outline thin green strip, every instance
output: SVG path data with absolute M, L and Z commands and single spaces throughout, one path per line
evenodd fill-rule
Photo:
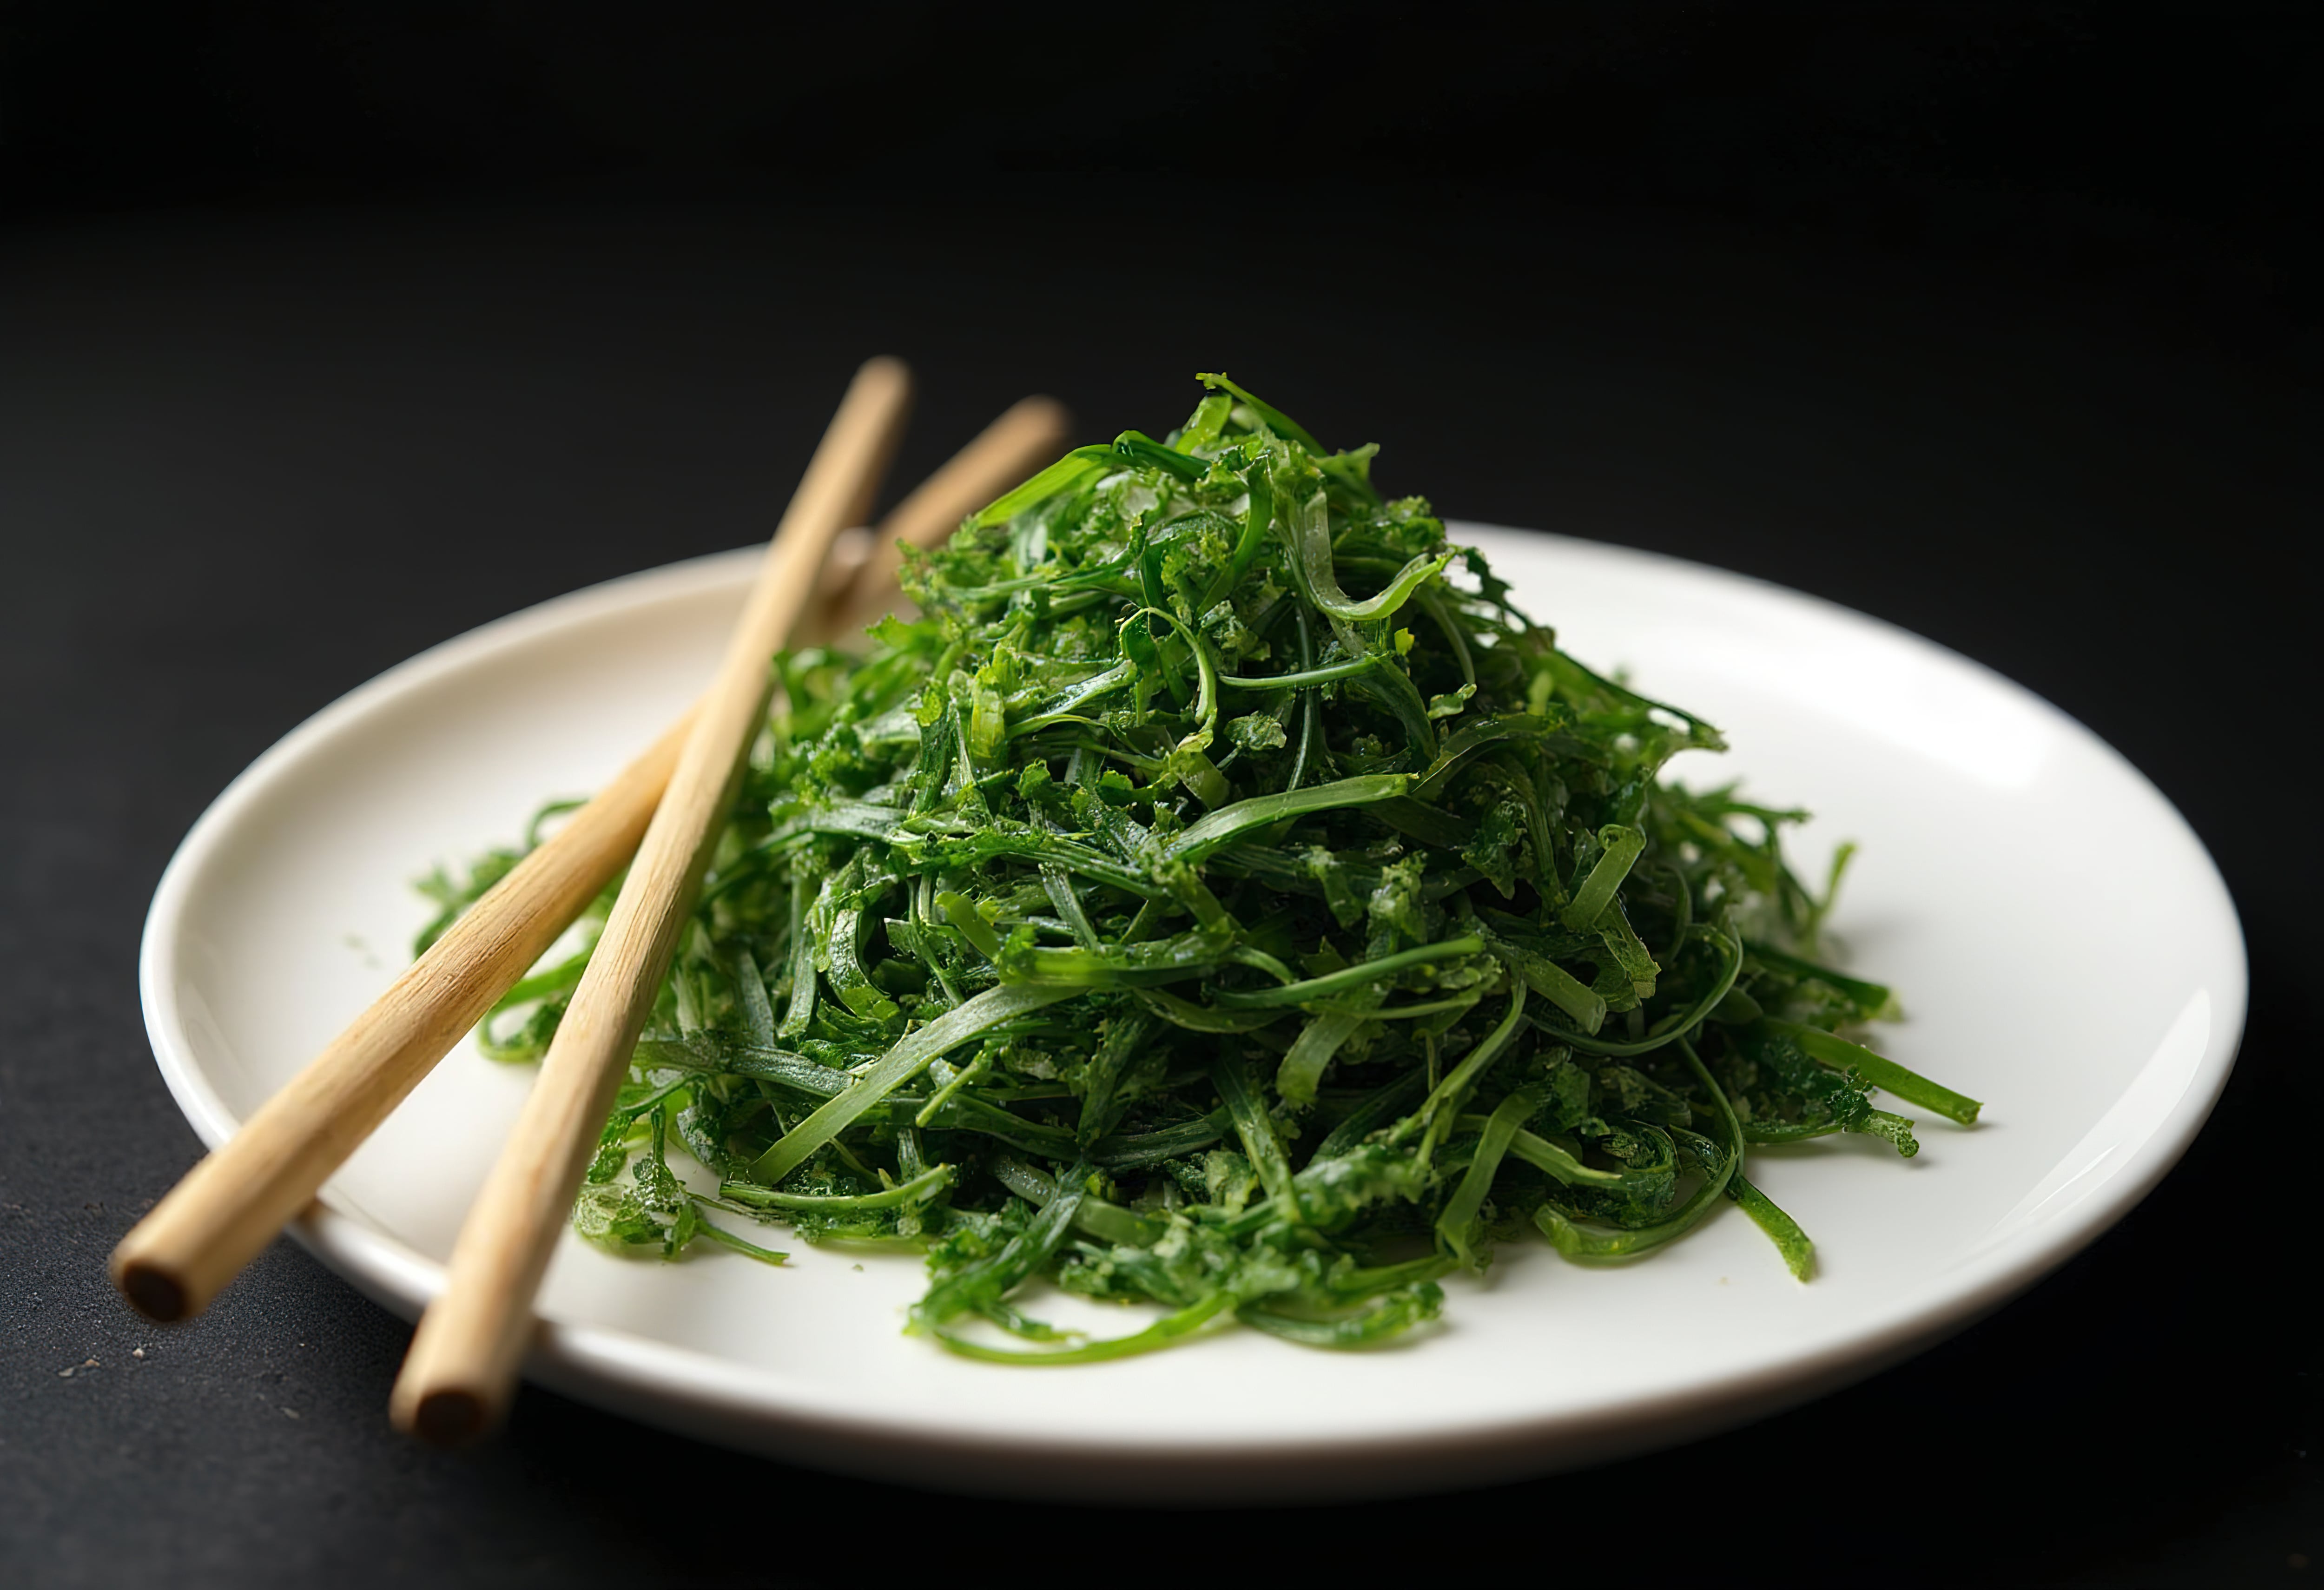
M 1621 825 L 1609 825 L 1600 829 L 1597 837 L 1605 850 L 1559 916 L 1563 927 L 1578 931 L 1592 928 L 1643 851 L 1646 838 L 1639 831 Z
M 1854 1069 L 1863 1079 L 1908 1102 L 1928 1108 L 1962 1125 L 1976 1125 L 1983 1104 L 1936 1083 L 1885 1057 L 1821 1030 L 1767 1017 L 1763 1024 L 1770 1031 L 1791 1039 L 1816 1060 L 1838 1069 Z
M 1483 948 L 1481 938 L 1470 935 L 1360 963 L 1332 974 L 1268 989 L 1255 991 L 1219 990 L 1213 995 L 1221 1007 L 1238 1009 L 1277 1008 L 1296 1005 L 1362 987 L 1409 967 L 1439 960 L 1480 953 Z
M 1275 435 L 1295 442 L 1312 454 L 1322 458 L 1326 450 L 1305 429 L 1270 404 L 1250 393 L 1222 373 L 1199 373 L 1195 378 L 1212 390 L 1225 390 L 1250 409 Z
M 1435 1223 L 1435 1234 L 1464 1266 L 1476 1267 L 1479 1262 L 1470 1247 L 1469 1234 L 1516 1133 L 1545 1102 L 1541 1084 L 1517 1089 L 1499 1103 L 1487 1121 L 1475 1151 L 1458 1187 L 1445 1204 Z
M 1451 1071 L 1424 1102 L 1419 1110 L 1398 1123 L 1389 1137 L 1390 1145 L 1400 1143 L 1417 1124 L 1428 1123 L 1431 1137 L 1425 1140 L 1421 1159 L 1426 1160 L 1429 1144 L 1438 1133 L 1434 1121 L 1447 1105 L 1456 1105 L 1474 1082 L 1508 1046 L 1524 1015 L 1527 991 L 1522 981 L 1512 984 L 1509 1009 L 1499 1024 Z
M 1319 685 L 1367 673 L 1385 663 L 1385 654 L 1375 652 L 1356 660 L 1271 677 L 1220 675 L 1216 682 L 1223 688 L 1248 691 L 1275 691 Z
M 937 1058 L 992 1026 L 1082 993 L 1078 988 L 1013 984 L 1001 985 L 976 995 L 899 1041 L 847 1091 L 821 1105 L 770 1147 L 751 1168 L 751 1175 L 762 1185 L 777 1185 L 816 1151 Z
M 1794 1278 L 1804 1282 L 1812 1277 L 1814 1250 L 1812 1242 L 1793 1218 L 1738 1171 L 1731 1179 L 1727 1192 L 1774 1243 Z
M 826 1196 L 786 1193 L 748 1182 L 729 1181 L 721 1185 L 721 1196 L 752 1206 L 805 1212 L 844 1213 L 891 1208 L 926 1200 L 954 1181 L 952 1167 L 940 1163 L 912 1179 L 875 1194 L 851 1196 Z
M 1591 1168 L 1558 1144 L 1526 1130 L 1519 1130 L 1513 1135 L 1508 1153 L 1569 1185 L 1603 1188 L 1641 1193 L 1668 1179 L 1659 1173 L 1641 1174 L 1627 1171 L 1603 1171 Z M 1481 1115 L 1465 1114 L 1456 1117 L 1452 1128 L 1455 1132 L 1483 1132 L 1490 1118 Z
M 1137 991 L 1139 998 L 1154 1012 L 1173 1024 L 1193 1031 L 1219 1034 L 1247 1032 L 1259 1030 L 1285 1019 L 1289 1012 L 1277 1010 L 1228 1011 L 1198 1004 L 1158 989 L 1142 988 Z
M 1249 830 L 1314 811 L 1369 804 L 1401 795 L 1412 781 L 1407 774 L 1393 773 L 1365 775 L 1231 803 L 1209 813 L 1166 843 L 1157 859 L 1163 863 L 1200 861 Z
M 1889 986 L 1843 975 L 1812 960 L 1785 952 L 1756 939 L 1746 939 L 1746 947 L 1753 957 L 1775 969 L 1823 983 L 1848 995 L 1868 1018 L 1888 1007 L 1895 998 Z
M 1277 1093 L 1288 1103 L 1303 1105 L 1314 1103 L 1323 1072 L 1343 1044 L 1372 1016 L 1369 1011 L 1330 1010 L 1313 1017 L 1282 1058 L 1276 1074 Z
M 973 1342 L 947 1328 L 938 1327 L 933 1333 L 946 1349 L 965 1357 L 1014 1365 L 1067 1365 L 1105 1362 L 1132 1356 L 1171 1345 L 1192 1333 L 1234 1304 L 1233 1293 L 1220 1290 L 1130 1335 L 1055 1350 L 1001 1348 Z
M 1078 450 L 1056 461 L 976 513 L 973 522 L 980 528 L 1005 523 L 1030 506 L 1067 492 L 1097 476 L 1108 467 L 1106 463 L 1084 458 Z

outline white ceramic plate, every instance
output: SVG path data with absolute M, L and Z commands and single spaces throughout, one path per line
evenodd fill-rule
M 1926 1121 L 1914 1162 L 1866 1138 L 1755 1154 L 1752 1175 L 1818 1240 L 1819 1274 L 1801 1286 L 1738 1210 L 1629 1268 L 1582 1269 L 1537 1244 L 1508 1246 L 1484 1280 L 1451 1280 L 1443 1322 L 1384 1351 L 1332 1354 L 1241 1331 L 1117 1364 L 1034 1371 L 963 1361 L 899 1330 L 925 1280 L 919 1260 L 793 1242 L 783 1270 L 711 1248 L 676 1264 L 618 1259 L 567 1236 L 549 1273 L 532 1377 L 590 1401 L 708 1438 L 822 1466 L 981 1491 L 1132 1499 L 1254 1498 L 1431 1489 L 1590 1461 L 1727 1426 L 1863 1375 L 1970 1321 L 2065 1259 L 2127 1211 L 2182 1153 L 2226 1080 L 2244 1020 L 2247 974 L 2227 892 L 2185 822 L 2124 759 L 2057 710 L 1958 654 L 1826 603 L 1703 567 L 1560 538 L 1459 525 L 1575 653 L 1719 722 L 1737 749 L 1722 760 L 1688 753 L 1686 777 L 1743 775 L 1751 790 L 1818 813 L 1796 857 L 1814 876 L 1840 838 L 1863 845 L 1835 926 L 1853 966 L 1898 987 L 1909 1016 L 1880 1045 L 1900 1061 L 1987 1102 L 1977 1130 Z M 428 913 L 410 883 L 425 867 L 513 837 L 544 796 L 591 790 L 665 725 L 708 678 L 756 562 L 749 550 L 653 570 L 553 601 L 435 648 L 349 694 L 259 758 L 196 824 L 160 883 L 143 943 L 142 995 L 161 1072 L 198 1132 L 215 1145 L 380 991 Z M 532 1077 L 461 1047 L 331 1182 L 298 1238 L 373 1298 L 410 1318 L 435 1294 L 462 1214 Z M 1115 1335 L 1131 1324 L 1116 1309 L 1045 1297 L 1036 1312 Z

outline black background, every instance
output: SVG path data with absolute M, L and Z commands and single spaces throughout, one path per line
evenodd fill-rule
M 2313 6 L 1604 5 L 1496 9 L 1240 5 L 1093 15 L 924 6 L 674 8 L 18 5 L 0 27 L 0 1577 L 13 1582 L 750 1582 L 804 1577 L 825 1543 L 899 1577 L 1001 1554 L 1043 1576 L 1392 1575 L 1425 1560 L 1585 1578 L 1775 1576 L 1793 1583 L 2275 1584 L 2318 1574 L 2316 1239 L 2306 1216 L 2317 1088 L 2312 542 L 2319 507 Z M 2255 980 L 2245 1054 L 2209 1129 L 2163 1188 L 2082 1257 L 1986 1324 L 1859 1387 L 1727 1437 L 1584 1474 L 1453 1497 L 1237 1518 L 1136 1515 L 933 1498 L 732 1456 L 529 1391 L 498 1445 L 448 1458 L 394 1440 L 381 1410 L 407 1331 L 286 1244 L 189 1328 L 144 1327 L 103 1285 L 105 1251 L 197 1153 L 145 1051 L 133 975 L 143 906 L 176 840 L 230 776 L 309 712 L 433 641 L 582 583 L 765 535 L 849 369 L 873 350 L 910 358 L 923 387 L 902 483 L 1028 390 L 1063 396 L 1093 435 L 1175 421 L 1198 368 L 1227 367 L 1333 440 L 1383 440 L 1382 480 L 1458 514 L 1670 550 L 1823 595 L 1953 645 L 2059 702 L 2153 777 L 2212 847 L 2243 911 Z

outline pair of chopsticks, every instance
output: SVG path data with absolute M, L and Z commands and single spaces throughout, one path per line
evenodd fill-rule
M 888 610 L 905 545 L 929 546 L 1055 452 L 1065 435 L 1064 411 L 1048 399 L 1028 399 L 1009 411 L 899 504 L 874 534 L 868 556 L 853 570 L 825 569 L 835 537 L 867 514 L 909 409 L 910 377 L 899 361 L 876 357 L 859 369 L 782 520 L 716 676 L 701 700 L 499 883 L 226 1143 L 203 1160 L 114 1250 L 115 1283 L 139 1311 L 165 1322 L 195 1315 L 310 1201 L 327 1179 L 558 938 L 626 862 L 631 868 L 511 1138 L 459 1234 L 443 1292 L 424 1315 L 390 1403 L 397 1427 L 439 1443 L 474 1439 L 505 1411 L 534 1323 L 531 1305 L 634 1043 L 658 991 L 773 689 L 768 659 L 813 619 L 820 633 L 846 634 Z

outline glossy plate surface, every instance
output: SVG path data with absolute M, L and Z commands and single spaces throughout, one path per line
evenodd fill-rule
M 676 1265 L 610 1257 L 567 1235 L 549 1273 L 532 1377 L 596 1403 L 706 1437 L 822 1466 L 961 1488 L 1047 1496 L 1250 1499 L 1430 1489 L 1584 1462 L 1703 1433 L 1844 1383 L 1959 1327 L 2065 1259 L 2126 1212 L 2180 1156 L 2231 1068 L 2246 1003 L 2243 941 L 2225 886 L 2186 823 L 2132 766 L 2057 709 L 1955 653 L 1828 603 L 1702 567 L 1559 537 L 1457 525 L 1572 652 L 1720 724 L 1736 750 L 1684 755 L 1673 772 L 1814 810 L 1794 861 L 1813 877 L 1843 837 L 1862 845 L 1833 928 L 1850 967 L 1898 987 L 1908 1018 L 1875 1040 L 1895 1058 L 1987 1103 L 1977 1130 L 1924 1119 L 1916 1161 L 1858 1138 L 1754 1153 L 1752 1174 L 1818 1241 L 1817 1279 L 1793 1282 L 1765 1238 L 1733 1207 L 1641 1263 L 1586 1270 L 1535 1243 L 1505 1246 L 1487 1278 L 1450 1280 L 1443 1321 L 1385 1351 L 1330 1354 L 1240 1330 L 1141 1359 L 1050 1372 L 968 1363 L 899 1331 L 925 1281 L 919 1260 L 761 1235 L 794 1253 L 780 1271 L 709 1247 Z M 654 570 L 549 602 L 435 648 L 349 694 L 270 749 L 199 819 L 163 876 L 147 922 L 140 978 L 150 1035 L 168 1086 L 205 1142 L 217 1144 L 385 985 L 428 913 L 410 879 L 513 837 L 545 796 L 589 791 L 657 734 L 708 679 L 757 561 L 749 550 Z M 441 1262 L 532 1077 L 461 1047 L 333 1179 L 299 1239 L 384 1306 L 411 1318 L 441 1285 Z M 1111 1336 L 1139 1323 L 1125 1311 L 1043 1296 L 1033 1313 Z

